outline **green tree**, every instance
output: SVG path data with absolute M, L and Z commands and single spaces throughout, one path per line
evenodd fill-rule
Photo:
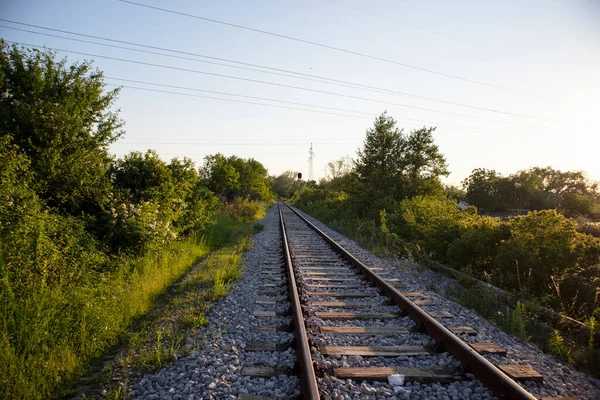
M 225 156 L 219 153 L 214 155 L 206 156 L 204 160 L 204 165 L 201 167 L 200 172 L 201 177 L 205 180 L 208 188 L 214 193 L 225 198 L 232 200 L 239 191 L 240 185 L 239 181 L 240 177 L 240 173 L 236 170 L 235 166 L 230 164 Z
M 400 173 L 404 177 L 405 185 L 403 197 L 411 197 L 417 195 L 430 195 L 439 194 L 443 191 L 443 187 L 439 179 L 442 176 L 447 176 L 449 173 L 445 158 L 434 141 L 433 134 L 436 128 L 433 127 L 429 128 L 424 127 L 410 132 L 407 136 L 403 137 L 402 151 L 400 155 Z
M 0 132 L 11 137 L 11 143 L 18 146 L 18 151 L 28 157 L 34 180 L 33 189 L 42 200 L 65 215 L 97 214 L 110 200 L 111 185 L 107 172 L 111 162 L 108 148 L 121 134 L 122 122 L 111 108 L 119 90 L 106 91 L 102 73 L 86 62 L 67 65 L 67 59 L 56 60 L 54 53 L 9 46 L 0 39 Z
M 482 209 L 487 212 L 494 211 L 500 206 L 500 201 L 498 191 L 499 187 L 498 183 L 502 178 L 500 174 L 493 170 L 488 170 L 483 168 L 479 168 L 472 171 L 471 175 L 464 180 L 462 184 L 466 189 L 466 201 L 470 204 Z
M 200 174 L 206 183 L 207 187 L 216 194 L 230 201 L 238 197 L 247 198 L 253 200 L 271 200 L 273 197 L 271 186 L 272 182 L 269 178 L 266 168 L 259 162 L 253 159 L 244 159 L 234 156 L 226 157 L 221 154 L 218 154 L 205 157 L 205 162 L 203 166 L 200 170 Z
M 369 210 L 371 217 L 376 218 L 380 209 L 390 209 L 394 203 L 408 197 L 419 195 L 433 195 L 442 194 L 443 188 L 439 180 L 440 176 L 449 175 L 445 159 L 434 142 L 433 135 L 435 128 L 424 128 L 413 131 L 405 136 L 396 126 L 396 121 L 384 112 L 376 119 L 373 127 L 367 130 L 363 148 L 357 152 L 358 157 L 355 163 L 355 170 L 362 187 L 357 194 L 359 199 L 359 210 Z
M 331 180 L 341 179 L 345 176 L 353 172 L 354 168 L 354 164 L 350 157 L 345 156 L 335 160 L 331 161 L 327 163 L 325 175 L 326 179 Z
M 375 198 L 382 198 L 392 193 L 398 182 L 398 178 L 402 171 L 401 156 L 404 146 L 404 142 L 402 136 L 402 131 L 397 128 L 395 120 L 384 111 L 375 121 L 373 127 L 367 130 L 362 150 L 357 150 L 356 171 L 360 180 L 370 191 L 370 195 Z
M 273 179 L 273 190 L 278 197 L 282 198 L 290 198 L 295 193 L 298 188 L 297 175 L 298 173 L 295 171 L 286 171 Z

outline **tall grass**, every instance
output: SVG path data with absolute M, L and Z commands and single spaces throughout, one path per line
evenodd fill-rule
M 216 222 L 209 230 L 204 238 L 191 238 L 176 242 L 161 250 L 136 259 L 121 259 L 111 272 L 98 272 L 90 273 L 85 285 L 62 282 L 51 287 L 28 291 L 26 296 L 16 296 L 7 276 L 0 276 L 0 399 L 42 399 L 56 394 L 69 382 L 81 375 L 90 359 L 98 356 L 119 341 L 128 326 L 137 318 L 146 314 L 163 291 L 182 276 L 195 264 L 212 250 L 239 240 L 240 236 L 260 230 L 260 225 L 248 223 L 240 224 L 238 213 L 246 220 L 260 218 L 265 212 L 268 206 L 249 203 L 242 203 L 228 208 L 235 215 L 221 215 L 216 217 Z M 224 291 L 231 282 L 239 276 L 239 259 L 222 260 L 233 267 L 225 268 L 216 278 Z M 242 240 L 242 246 L 249 247 L 248 240 Z M 237 254 L 222 257 L 241 257 Z
M 3 279 L 0 288 L 0 366 L 0 398 L 15 398 L 31 399 L 44 398 L 55 392 L 59 384 L 77 376 L 88 359 L 97 355 L 115 342 L 128 324 L 148 311 L 154 299 L 165 287 L 178 278 L 209 251 L 205 240 L 188 239 L 174 244 L 161 252 L 123 263 L 115 272 L 90 276 L 89 286 L 72 287 L 66 284 L 32 293 L 22 299 L 12 296 L 8 281 Z

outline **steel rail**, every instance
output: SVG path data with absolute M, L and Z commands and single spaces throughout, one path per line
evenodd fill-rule
M 333 249 L 338 252 L 350 263 L 361 271 L 363 275 L 390 298 L 394 300 L 395 304 L 404 312 L 408 314 L 417 325 L 419 329 L 423 330 L 434 339 L 439 347 L 445 349 L 460 361 L 465 371 L 471 372 L 494 393 L 503 398 L 525 400 L 537 400 L 537 397 L 530 393 L 502 371 L 482 356 L 448 329 L 432 317 L 424 310 L 415 304 L 377 274 L 369 269 L 366 265 L 355 257 L 289 205 L 284 203 L 310 227 L 326 240 Z
M 288 284 L 289 294 L 292 312 L 291 312 L 295 342 L 296 362 L 300 384 L 300 394 L 304 400 L 320 400 L 316 377 L 312 361 L 308 339 L 300 302 L 300 299 L 297 287 L 285 228 L 285 224 L 281 209 L 280 202 L 278 202 L 278 208 L 280 220 L 280 226 L 282 233 L 282 242 L 284 250 L 285 268 Z

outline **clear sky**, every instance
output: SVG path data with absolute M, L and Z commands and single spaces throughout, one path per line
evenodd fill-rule
M 265 73 L 272 70 L 249 71 L 238 68 L 241 64 L 212 60 L 229 66 L 206 64 L 209 59 L 169 52 L 188 60 L 39 35 L 6 28 L 11 27 L 98 42 L 102 41 L 0 21 L 0 37 L 19 42 L 94 54 L 90 56 L 67 54 L 70 61 L 92 59 L 107 77 L 183 87 L 178 89 L 107 79 L 107 83 L 189 94 L 185 95 L 123 88 L 117 104 L 126 123 L 126 136 L 111 148 L 119 156 L 133 150 L 155 149 L 164 158 L 187 156 L 200 163 L 205 155 L 218 152 L 259 159 L 274 175 L 290 169 L 308 173 L 308 148 L 313 141 L 315 180 L 323 176 L 326 162 L 346 155 L 354 157 L 375 117 L 386 109 L 407 131 L 425 125 L 439 126 L 434 135 L 453 172 L 446 182 L 458 183 L 475 168 L 486 167 L 507 174 L 535 165 L 586 171 L 591 179 L 600 181 L 600 0 L 461 1 L 397 0 L 226 0 L 214 1 L 168 0 L 134 0 L 140 3 L 293 37 L 446 74 L 439 74 L 265 34 L 113 0 L 0 0 L 0 18 L 8 20 L 328 78 L 383 89 L 387 91 L 335 85 L 330 81 L 308 80 Z M 188 90 L 198 89 L 305 104 L 299 105 Z M 170 69 L 97 57 L 105 56 L 180 68 Z M 399 95 L 398 91 L 474 107 L 469 107 Z M 266 82 L 270 84 L 203 74 L 198 71 Z M 313 110 L 320 113 L 252 104 L 247 102 Z M 231 99 L 239 102 L 193 97 L 199 95 Z M 313 90 L 277 86 L 272 83 Z

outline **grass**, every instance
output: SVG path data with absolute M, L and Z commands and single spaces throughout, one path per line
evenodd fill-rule
M 204 241 L 189 239 L 178 243 L 159 253 L 122 264 L 118 270 L 108 274 L 99 275 L 95 281 L 84 287 L 72 287 L 60 286 L 47 290 L 36 292 L 25 298 L 11 298 L 8 283 L 4 281 L 0 290 L 2 309 L 0 320 L 0 397 L 32 399 L 45 398 L 58 390 L 59 385 L 76 377 L 89 358 L 96 356 L 116 342 L 126 326 L 149 310 L 155 298 L 163 289 L 180 276 L 192 265 L 207 254 L 209 249 Z
M 132 370 L 145 371 L 157 370 L 200 348 L 200 344 L 197 340 L 201 328 L 209 323 L 206 314 L 209 310 L 210 304 L 229 292 L 243 271 L 242 258 L 243 253 L 252 247 L 252 236 L 264 228 L 260 224 L 240 221 L 225 215 L 217 217 L 219 223 L 212 228 L 212 238 L 218 237 L 224 245 L 191 269 L 180 279 L 168 288 L 145 318 L 132 326 L 125 334 L 125 344 L 115 358 L 114 362 L 100 374 L 101 379 L 85 391 L 88 397 L 94 397 L 100 387 L 116 399 L 126 398 L 128 378 Z M 263 215 L 259 213 L 257 218 Z
M 554 328 L 539 320 L 539 307 L 530 302 L 524 304 L 518 301 L 515 307 L 510 307 L 494 293 L 483 287 L 468 287 L 453 299 L 455 301 L 465 307 L 472 309 L 480 315 L 506 332 L 522 339 L 535 343 L 539 348 L 572 365 L 577 369 L 600 378 L 600 350 L 591 335 L 587 343 L 583 343 L 570 339 Z M 597 324 L 592 317 L 587 323 L 592 332 L 598 332 Z
M 159 252 L 132 260 L 124 260 L 111 272 L 93 274 L 86 285 L 77 287 L 66 283 L 55 286 L 50 290 L 31 291 L 27 297 L 14 296 L 7 277 L 0 277 L 0 398 L 21 399 L 41 399 L 63 394 L 66 387 L 89 368 L 91 360 L 97 359 L 126 336 L 130 348 L 142 343 L 135 362 L 143 368 L 155 368 L 170 361 L 183 345 L 184 338 L 175 327 L 184 326 L 190 329 L 197 329 L 207 322 L 203 314 L 207 309 L 206 302 L 217 298 L 226 292 L 241 272 L 239 264 L 241 252 L 252 244 L 248 236 L 261 229 L 260 225 L 238 221 L 228 215 L 221 215 L 204 238 L 190 238 L 175 243 Z M 184 309 L 181 320 L 168 324 L 168 315 L 157 311 L 156 316 L 166 322 L 155 326 L 143 321 L 165 296 L 165 289 L 180 281 L 182 300 L 177 300 Z M 206 270 L 201 269 L 181 280 L 189 270 L 214 249 L 227 246 L 215 253 L 205 262 Z M 198 298 L 188 297 L 190 293 L 200 288 L 206 297 Z M 267 208 L 263 205 L 255 208 L 253 217 L 258 218 Z M 133 326 L 142 327 L 137 334 L 130 334 Z

